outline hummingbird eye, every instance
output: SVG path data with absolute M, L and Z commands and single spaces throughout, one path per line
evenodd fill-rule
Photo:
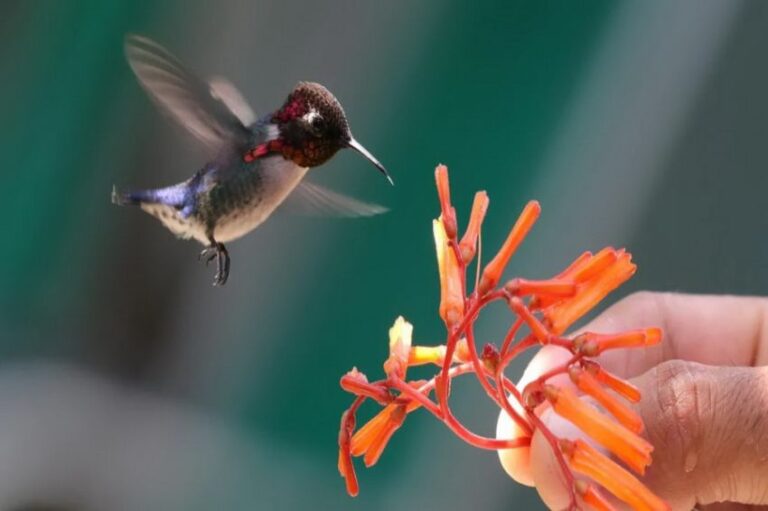
M 310 122 L 310 126 L 313 133 L 317 136 L 323 135 L 326 129 L 326 122 L 324 118 L 318 114 L 313 117 Z

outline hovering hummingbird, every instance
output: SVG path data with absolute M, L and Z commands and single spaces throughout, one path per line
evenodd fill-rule
M 279 109 L 258 119 L 237 89 L 225 79 L 202 80 L 189 71 L 177 58 L 156 42 L 137 34 L 126 37 L 125 50 L 128 61 L 142 86 L 157 105 L 190 132 L 210 150 L 212 159 L 186 181 L 163 188 L 122 192 L 113 187 L 112 202 L 119 205 L 139 205 L 143 210 L 159 219 L 171 231 L 181 238 L 193 238 L 206 246 L 199 256 L 208 263 L 215 259 L 218 266 L 213 285 L 223 285 L 228 279 L 230 259 L 224 243 L 241 237 L 261 224 L 290 194 L 314 208 L 344 216 L 368 216 L 384 212 L 385 208 L 344 196 L 303 180 L 308 170 L 329 160 L 341 148 L 351 148 L 362 154 L 392 183 L 384 166 L 352 136 L 343 108 L 336 98 L 322 84 L 299 82 Z

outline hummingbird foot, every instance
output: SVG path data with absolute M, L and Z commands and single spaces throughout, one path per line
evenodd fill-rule
M 216 258 L 217 270 L 214 279 L 213 286 L 221 286 L 225 284 L 229 276 L 230 264 L 230 258 L 227 250 L 223 243 L 216 242 L 212 240 L 210 245 L 203 249 L 199 256 L 199 260 L 204 260 L 207 265 Z

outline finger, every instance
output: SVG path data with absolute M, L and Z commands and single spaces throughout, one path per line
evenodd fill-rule
M 768 299 L 760 297 L 746 297 L 642 292 L 631 295 L 608 309 L 583 329 L 604 333 L 611 333 L 658 325 L 663 330 L 664 338 L 661 344 L 649 348 L 614 350 L 604 353 L 598 360 L 604 368 L 626 378 L 640 375 L 666 360 L 680 359 L 711 365 L 747 366 L 766 365 L 768 361 Z
M 644 393 L 638 409 L 645 423 L 647 437 L 654 446 L 653 461 L 644 479 L 649 488 L 670 503 L 674 510 L 690 510 L 694 505 L 727 502 L 755 505 L 768 504 L 768 368 L 718 367 L 680 361 L 667 361 L 633 381 Z M 569 498 L 549 445 L 542 441 L 543 437 L 537 433 L 531 446 L 530 469 L 533 480 L 544 501 L 555 509 Z M 572 433 L 548 414 L 542 418 L 557 436 L 569 437 Z
M 667 359 L 683 358 L 704 363 L 724 365 L 750 365 L 768 362 L 768 328 L 762 327 L 768 320 L 768 299 L 752 297 L 705 296 L 644 292 L 631 295 L 608 309 L 583 330 L 609 333 L 651 326 L 661 326 L 666 337 L 660 345 L 640 350 L 617 350 L 606 353 L 598 359 L 606 369 L 623 377 L 637 376 Z M 538 352 L 526 369 L 519 383 L 520 388 L 550 369 L 565 362 L 569 357 L 569 351 L 547 345 Z M 530 485 L 534 482 L 529 463 L 531 454 L 528 448 L 498 452 L 502 465 L 509 475 L 522 484 Z M 508 438 L 514 432 L 511 419 L 502 411 L 497 426 L 497 437 Z M 570 385 L 568 378 L 564 376 L 551 381 L 559 385 Z
M 732 503 L 718 503 L 704 506 L 698 506 L 694 509 L 697 511 L 764 511 L 768 510 L 768 506 L 756 506 L 744 504 Z
M 636 381 L 644 395 L 639 410 L 646 423 L 648 439 L 656 446 L 654 460 L 647 481 L 651 487 L 672 502 L 705 504 L 727 501 L 749 504 L 768 504 L 768 368 L 716 367 L 680 361 L 669 361 L 651 370 Z
M 502 466 L 509 476 L 519 483 L 528 486 L 535 486 L 529 463 L 531 452 L 531 447 L 520 447 L 520 448 L 497 451 Z M 527 367 L 517 385 L 520 390 L 524 389 L 526 385 L 543 373 L 548 369 L 564 363 L 570 358 L 569 352 L 560 348 L 552 346 L 545 346 L 540 350 Z M 500 439 L 516 438 L 526 434 L 507 413 L 502 410 L 497 421 L 496 437 Z M 563 375 L 554 378 L 550 381 L 559 385 L 572 385 L 567 376 Z M 522 410 L 513 399 L 512 403 L 515 408 Z

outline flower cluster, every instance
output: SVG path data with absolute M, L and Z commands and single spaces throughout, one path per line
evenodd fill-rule
M 615 334 L 583 333 L 570 339 L 563 332 L 636 272 L 629 253 L 622 249 L 606 248 L 595 254 L 585 252 L 557 276 L 546 280 L 512 279 L 500 285 L 504 268 L 540 215 L 540 205 L 533 200 L 526 205 L 497 254 L 479 272 L 472 292 L 467 291 L 466 272 L 477 253 L 479 232 L 490 200 L 485 192 L 476 193 L 466 232 L 459 238 L 456 213 L 451 203 L 447 168 L 441 165 L 435 170 L 441 214 L 433 223 L 441 290 L 439 313 L 447 329 L 445 345 L 423 346 L 412 344 L 413 326 L 399 316 L 389 332 L 389 356 L 384 364 L 385 379 L 370 381 L 355 368 L 341 378 L 341 387 L 357 397 L 341 417 L 338 467 L 352 497 L 359 489 L 352 459 L 361 455 L 368 468 L 376 463 L 393 434 L 402 426 L 408 414 L 423 407 L 468 444 L 490 450 L 513 449 L 528 446 L 534 431 L 540 431 L 552 447 L 570 491 L 570 509 L 585 505 L 598 510 L 614 509 L 602 492 L 606 491 L 636 510 L 667 510 L 669 505 L 652 493 L 631 472 L 642 475 L 651 461 L 652 446 L 641 436 L 643 421 L 626 402 L 638 402 L 641 394 L 630 384 L 604 370 L 594 358 L 606 350 L 649 346 L 661 342 L 661 331 L 655 327 Z M 468 373 L 474 374 L 488 396 L 515 421 L 521 436 L 502 440 L 483 436 L 468 430 L 454 415 L 449 404 L 452 379 Z M 570 353 L 568 361 L 519 389 L 503 372 L 510 362 L 524 350 L 545 345 L 559 346 Z M 505 301 L 515 319 L 498 346 L 490 343 L 478 350 L 473 326 L 482 308 L 494 301 Z M 542 405 L 550 405 L 554 412 L 569 421 L 630 469 L 628 470 L 586 441 L 557 438 L 538 417 Z M 364 401 L 371 399 L 384 408 L 367 423 L 356 430 L 356 412 Z M 407 380 L 408 368 L 429 363 L 440 368 L 430 380 Z M 551 377 L 567 373 L 577 390 L 552 384 Z M 599 409 L 582 400 L 579 393 L 599 404 Z

